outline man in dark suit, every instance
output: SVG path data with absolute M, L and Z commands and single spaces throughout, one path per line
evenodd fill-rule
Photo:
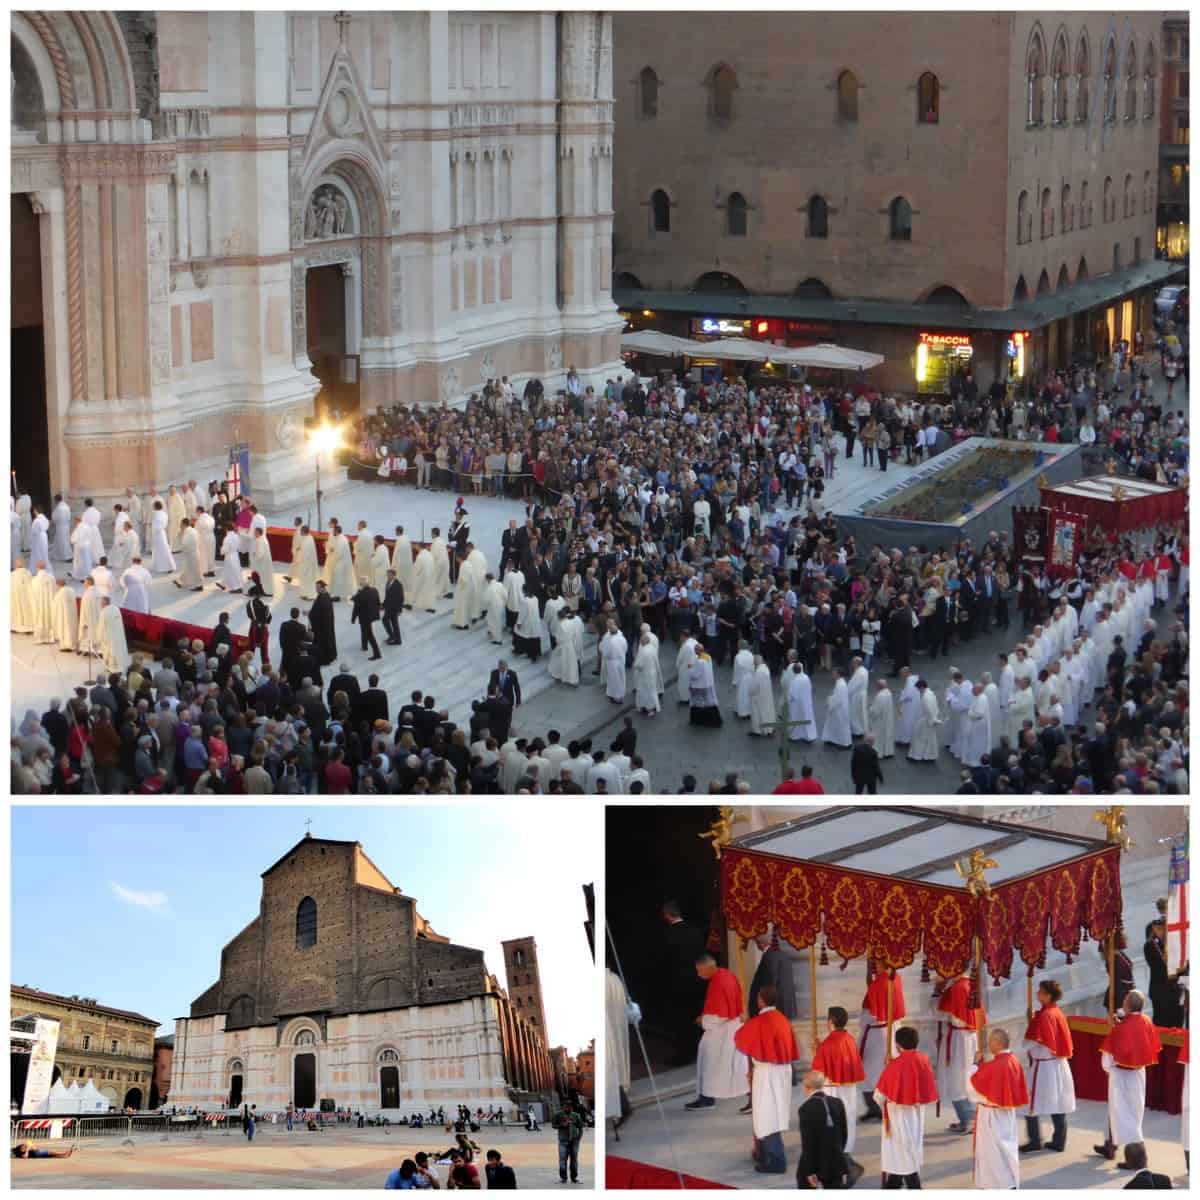
M 290 619 L 282 623 L 279 630 L 279 639 L 282 665 L 293 685 L 298 685 L 299 681 L 293 670 L 307 636 L 307 629 L 300 619 L 300 608 L 291 608 Z
M 421 707 L 414 713 L 414 721 L 415 735 L 420 745 L 424 748 L 430 747 L 439 722 L 439 715 L 435 707 L 435 698 L 427 694 L 423 699 Z
M 637 742 L 637 733 L 633 726 L 633 719 L 625 716 L 623 727 L 618 733 L 611 744 L 610 750 L 615 753 L 622 753 L 631 757 L 636 753 Z
M 215 657 L 218 653 L 217 647 L 222 644 L 227 644 L 230 648 L 230 654 L 233 648 L 233 636 L 228 624 L 230 615 L 226 612 L 221 612 L 218 621 L 210 640 L 209 653 Z
M 361 687 L 356 677 L 350 671 L 346 663 L 339 663 L 339 673 L 332 677 L 327 692 L 327 702 L 332 710 L 333 704 L 333 697 L 339 691 L 345 692 L 353 709 L 360 697 Z
M 852 782 L 855 786 L 855 794 L 877 794 L 877 785 L 884 783 L 879 756 L 875 746 L 875 736 L 869 732 L 863 741 L 855 745 L 852 751 L 850 766 Z
M 497 689 L 514 708 L 521 704 L 521 694 L 519 681 L 515 672 L 508 668 L 506 661 L 502 659 L 498 662 L 498 667 L 491 672 L 488 685 L 489 694 L 493 687 Z
M 404 589 L 394 570 L 388 570 L 387 575 L 387 583 L 383 600 L 383 611 L 382 622 L 386 635 L 386 644 L 400 645 L 402 641 L 399 625 L 399 618 L 405 605 L 405 596 Z
M 358 590 L 353 599 L 351 623 L 358 623 L 360 628 L 361 649 L 365 652 L 369 645 L 373 652 L 370 661 L 379 660 L 382 656 L 372 627 L 380 618 L 381 603 L 377 589 L 369 583 Z
M 501 551 L 497 575 L 502 578 L 505 569 L 510 560 L 516 560 L 518 556 L 518 536 L 522 531 L 518 529 L 516 519 L 510 519 L 508 527 L 502 534 L 501 543 Z
M 379 676 L 371 673 L 368 680 L 368 688 L 361 693 L 356 709 L 358 721 L 366 721 L 374 728 L 374 721 L 390 719 L 387 692 L 379 686 Z
M 801 1152 L 797 1170 L 797 1185 L 799 1189 L 846 1188 L 849 1168 L 845 1152 L 848 1129 L 845 1108 L 842 1100 L 823 1091 L 826 1081 L 823 1072 L 809 1070 L 804 1076 L 803 1085 L 806 1098 L 799 1110 L 799 1127 L 801 1138 Z
M 682 1066 L 694 1061 L 699 1033 L 695 1021 L 704 1003 L 706 984 L 697 976 L 695 968 L 696 958 L 705 948 L 705 933 L 683 920 L 679 904 L 673 900 L 666 900 L 661 907 L 661 917 L 664 923 L 660 985 L 657 1002 L 661 1007 L 661 1026 L 672 1033 L 673 1053 L 666 1061 L 666 1066 Z
M 1145 1143 L 1135 1143 L 1126 1147 L 1125 1155 L 1127 1164 L 1134 1169 L 1135 1174 L 1123 1190 L 1138 1189 L 1170 1189 L 1174 1188 L 1168 1175 L 1153 1173 L 1148 1169 Z
M 507 740 L 512 721 L 513 707 L 510 701 L 494 686 L 489 688 L 488 698 L 481 705 L 485 718 L 484 722 L 492 737 L 501 745 Z
M 295 676 L 289 670 L 288 678 L 294 690 L 299 690 L 304 679 L 308 678 L 319 688 L 323 682 L 321 665 L 317 660 L 315 646 L 310 638 L 306 638 L 295 659 Z
M 309 611 L 309 622 L 312 629 L 317 661 L 322 667 L 336 661 L 337 653 L 333 600 L 323 579 L 316 582 L 317 595 Z

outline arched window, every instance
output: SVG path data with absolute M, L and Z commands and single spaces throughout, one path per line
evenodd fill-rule
M 1106 123 L 1115 122 L 1117 114 L 1117 60 L 1115 42 L 1110 36 L 1104 52 L 1103 75 L 1103 116 Z
M 1054 235 L 1054 213 L 1051 189 L 1046 188 L 1042 190 L 1040 209 L 1040 218 L 1041 238 L 1045 239 Z
M 937 76 L 931 72 L 924 72 L 919 77 L 917 85 L 918 108 L 917 119 L 919 123 L 938 123 L 940 116 L 940 84 Z
M 1040 31 L 1035 30 L 1028 49 L 1026 64 L 1027 86 L 1027 125 L 1042 125 L 1044 121 L 1044 79 L 1045 69 L 1044 50 Z
M 1025 302 L 1028 298 L 1028 291 L 1026 282 L 1023 276 L 1019 276 L 1014 289 L 1013 300 L 1014 305 Z
M 1048 273 L 1044 268 L 1039 277 L 1036 294 L 1039 297 L 1052 291 Z
M 316 945 L 317 941 L 317 907 L 315 901 L 310 897 L 306 897 L 300 903 L 297 910 L 296 923 L 296 949 L 303 949 Z
M 1157 88 L 1157 58 L 1155 44 L 1151 41 L 1147 46 L 1144 75 L 1143 119 L 1153 118 L 1156 112 Z
M 399 1059 L 397 1051 L 391 1048 L 385 1048 L 378 1054 L 378 1064 L 398 1063 Z
M 665 190 L 659 189 L 653 192 L 651 200 L 653 231 L 657 233 L 663 233 L 670 232 L 670 200 Z
M 1019 196 L 1017 210 L 1017 244 L 1024 244 L 1031 240 L 1031 215 L 1029 211 L 1029 194 L 1027 190 L 1023 190 Z
M 1088 116 L 1090 97 L 1090 51 L 1085 30 L 1081 34 L 1076 53 L 1075 65 L 1076 87 L 1075 119 L 1078 123 L 1086 122 Z
M 1060 229 L 1064 234 L 1074 229 L 1074 210 L 1072 202 L 1072 193 L 1070 185 L 1066 184 L 1062 188 L 1060 200 Z
M 1092 222 L 1091 203 L 1089 197 L 1089 186 L 1086 180 L 1081 185 L 1080 199 L 1079 204 L 1079 220 L 1080 228 L 1089 228 Z
M 727 121 L 732 120 L 733 110 L 733 95 L 738 83 L 733 68 L 723 64 L 714 69 L 711 75 L 711 114 L 716 120 Z
M 730 194 L 727 203 L 727 232 L 729 236 L 743 237 L 747 235 L 747 202 L 741 193 L 735 192 Z
M 254 999 L 248 995 L 237 996 L 230 1004 L 227 1016 L 227 1028 L 242 1027 L 252 1024 L 255 1013 Z
M 659 79 L 653 67 L 647 66 L 642 69 L 639 78 L 639 91 L 640 113 L 643 118 L 650 119 L 657 117 L 658 113 L 658 101 Z
M 1136 203 L 1133 176 L 1131 173 L 1127 173 L 1124 180 L 1123 199 L 1123 218 L 1128 218 L 1132 216 L 1136 213 Z
M 1088 270 L 1086 258 L 1081 257 L 1076 272 L 1076 283 L 1080 282 L 1088 278 Z
M 912 208 L 909 202 L 902 196 L 893 199 L 889 206 L 889 227 L 891 240 L 911 241 L 912 229 Z
M 1140 83 L 1137 66 L 1137 56 L 1135 43 L 1131 40 L 1127 48 L 1126 61 L 1125 96 L 1125 120 L 1130 121 L 1136 120 L 1137 112 L 1138 89 Z
M 1056 285 L 1056 290 L 1061 291 L 1068 287 L 1070 283 L 1069 273 L 1065 264 L 1061 265 Z
M 940 285 L 932 290 L 924 299 L 924 304 L 947 307 L 969 307 L 969 303 L 964 295 L 957 289 L 948 285 Z
M 642 282 L 637 276 L 629 272 L 620 272 L 614 277 L 613 284 L 615 288 L 627 290 L 644 290 Z
M 1056 41 L 1054 54 L 1051 66 L 1052 88 L 1052 120 L 1055 125 L 1065 124 L 1068 119 L 1068 47 L 1065 33 L 1061 30 Z
M 852 70 L 846 69 L 841 72 L 837 81 L 838 111 L 838 120 L 851 123 L 858 121 L 858 83 L 856 75 Z
M 1144 172 L 1143 187 L 1143 213 L 1147 214 L 1153 211 L 1154 206 L 1153 201 L 1153 188 L 1152 175 L 1150 171 Z
M 823 239 L 828 237 L 828 210 L 827 203 L 821 195 L 813 195 L 807 203 L 807 237 Z
M 696 292 L 730 292 L 745 293 L 746 289 L 741 280 L 727 272 L 711 271 L 699 276 L 691 289 Z
M 799 284 L 793 294 L 796 298 L 807 299 L 825 299 L 832 300 L 834 296 L 830 288 L 820 279 L 813 277 L 808 277 Z
M 1111 222 L 1115 217 L 1115 199 L 1113 195 L 1112 178 L 1106 177 L 1103 184 L 1102 205 L 1102 211 L 1103 221 L 1107 223 Z

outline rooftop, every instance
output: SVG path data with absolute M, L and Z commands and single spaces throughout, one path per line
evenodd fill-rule
M 98 1004 L 95 999 L 76 996 L 63 996 L 20 985 L 12 985 L 11 992 L 13 997 L 19 997 L 26 1001 L 57 1004 L 90 1012 L 95 1012 L 141 1022 L 157 1027 L 161 1022 L 135 1012 L 113 1008 Z

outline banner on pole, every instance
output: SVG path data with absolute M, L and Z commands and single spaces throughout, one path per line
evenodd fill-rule
M 227 496 L 232 500 L 244 495 L 251 496 L 250 475 L 250 448 L 248 443 L 240 443 L 230 447 L 226 479 Z

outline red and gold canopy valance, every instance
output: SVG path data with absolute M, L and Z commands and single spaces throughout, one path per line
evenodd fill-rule
M 895 969 L 906 967 L 923 954 L 930 968 L 944 978 L 966 969 L 971 960 L 973 936 L 980 933 L 986 969 L 995 980 L 1010 975 L 1015 953 L 1030 968 L 1036 967 L 1048 946 L 1073 956 L 1086 936 L 1100 942 L 1119 926 L 1121 914 L 1119 847 L 1108 847 L 995 886 L 989 899 L 972 897 L 965 888 L 918 882 L 729 846 L 722 855 L 721 878 L 724 912 L 730 928 L 744 939 L 757 936 L 772 922 L 781 938 L 797 949 L 808 948 L 822 935 L 828 948 L 846 960 L 868 954 Z

